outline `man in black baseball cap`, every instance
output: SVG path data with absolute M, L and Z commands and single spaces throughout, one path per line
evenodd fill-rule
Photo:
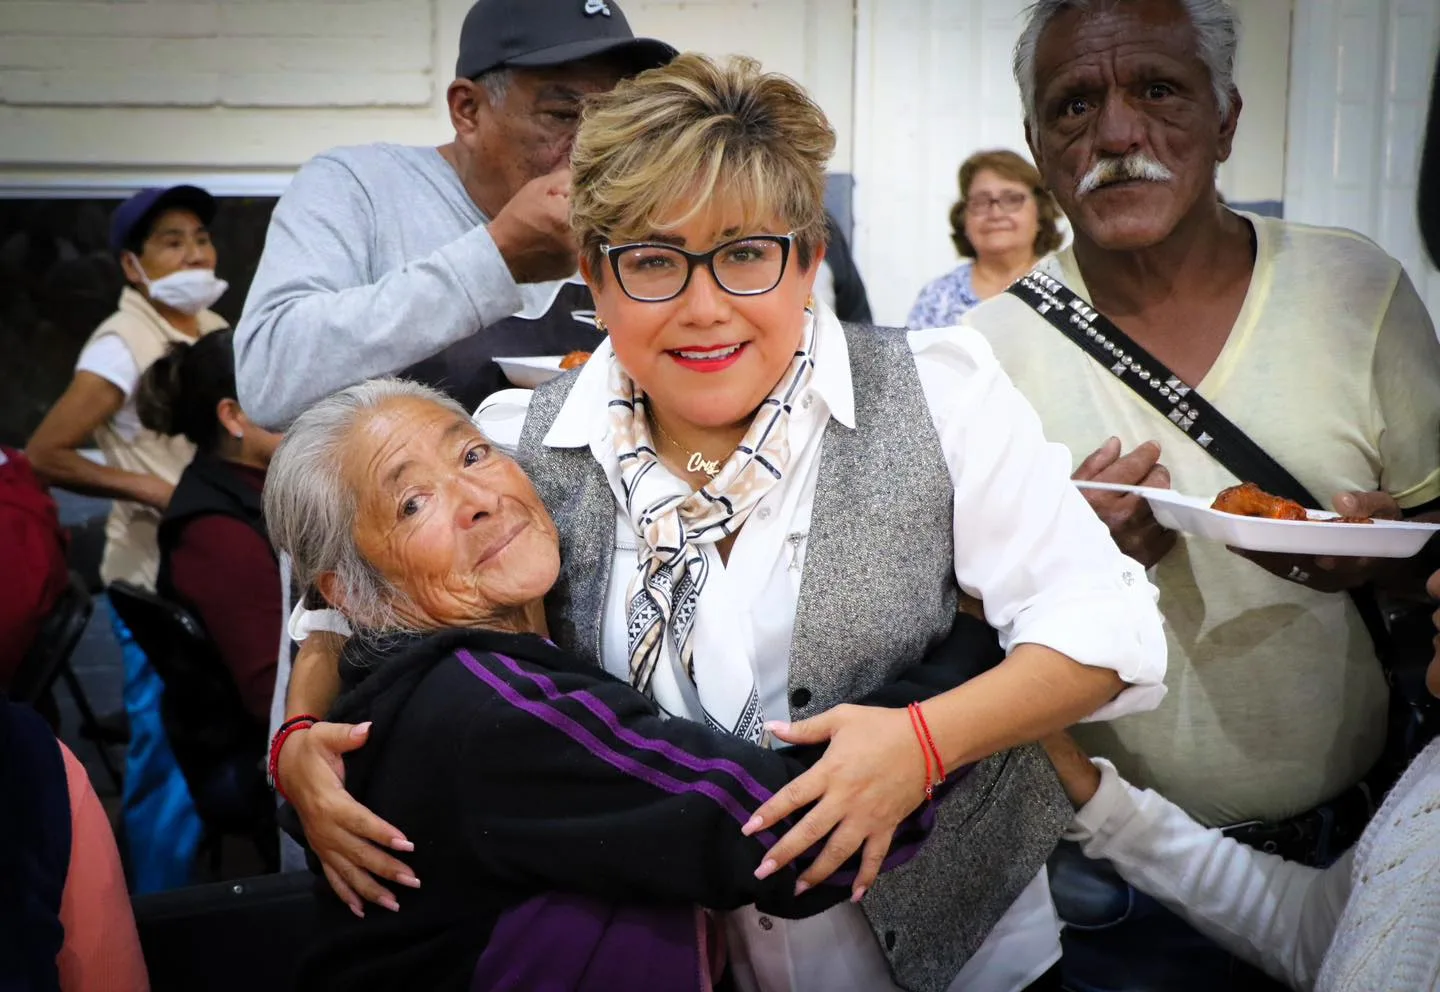
M 440 387 L 469 407 L 506 384 L 495 356 L 561 355 L 574 350 L 592 350 L 600 341 L 589 293 L 576 275 L 577 259 L 568 224 L 569 154 L 585 96 L 611 89 L 622 77 L 669 62 L 676 52 L 663 42 L 634 36 L 616 0 L 477 0 L 463 23 L 455 78 L 446 93 L 455 139 L 439 148 L 374 145 L 331 150 L 305 164 L 277 206 L 236 337 L 237 383 L 246 412 L 268 426 L 282 426 L 316 399 L 368 377 L 399 372 Z
M 635 38 L 620 7 L 605 0 L 479 0 L 470 9 L 462 27 L 456 78 L 474 79 L 499 67 L 552 67 L 604 55 L 613 55 L 632 60 L 633 68 L 642 69 L 668 63 L 675 53 L 669 45 L 653 39 Z

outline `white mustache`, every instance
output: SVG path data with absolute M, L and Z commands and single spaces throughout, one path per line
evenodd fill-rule
M 1098 160 L 1082 178 L 1076 186 L 1076 197 L 1084 197 L 1104 185 L 1115 182 L 1129 180 L 1163 183 L 1173 179 L 1173 173 L 1161 163 L 1142 152 L 1133 152 L 1122 157 L 1109 157 Z

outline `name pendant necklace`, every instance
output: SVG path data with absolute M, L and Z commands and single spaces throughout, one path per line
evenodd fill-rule
M 657 419 L 652 416 L 650 421 L 663 438 L 668 442 L 678 451 L 689 455 L 685 466 L 690 473 L 703 473 L 712 480 L 718 476 L 722 464 L 721 460 L 706 459 L 701 451 L 689 449 L 682 445 L 666 432 Z

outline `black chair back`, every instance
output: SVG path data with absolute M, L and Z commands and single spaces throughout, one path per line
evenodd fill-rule
M 315 878 L 308 872 L 261 876 L 190 887 L 136 897 L 132 902 L 152 992 L 244 992 L 295 989 L 298 965 L 313 926 Z
M 200 621 L 180 605 L 124 581 L 112 583 L 107 590 L 111 602 L 164 684 L 161 713 L 169 743 L 203 819 L 227 830 L 245 828 L 234 820 L 246 820 L 250 814 L 233 812 L 236 769 L 247 780 L 243 788 L 245 809 L 273 806 L 264 787 L 262 766 L 266 750 L 266 727 L 246 710 L 233 679 Z M 224 779 L 229 811 L 221 812 L 216 804 L 206 805 L 217 779 Z M 257 785 L 261 794 L 250 796 Z
M 15 675 L 8 694 L 11 699 L 34 706 L 46 698 L 57 681 L 66 670 L 93 611 L 93 599 L 80 577 L 71 571 L 69 583 L 44 621 L 34 643 L 30 648 Z
M 84 585 L 93 595 L 102 592 L 105 584 L 99 575 L 106 541 L 106 529 L 108 514 L 102 513 L 66 527 L 69 539 L 67 561 L 71 570 L 76 573 Z

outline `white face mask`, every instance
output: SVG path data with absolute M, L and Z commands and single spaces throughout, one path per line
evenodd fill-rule
M 213 270 L 203 269 L 183 269 L 153 281 L 146 276 L 137 257 L 135 263 L 147 290 L 150 299 L 187 315 L 193 315 L 207 308 L 219 299 L 228 288 L 228 282 L 216 277 Z

